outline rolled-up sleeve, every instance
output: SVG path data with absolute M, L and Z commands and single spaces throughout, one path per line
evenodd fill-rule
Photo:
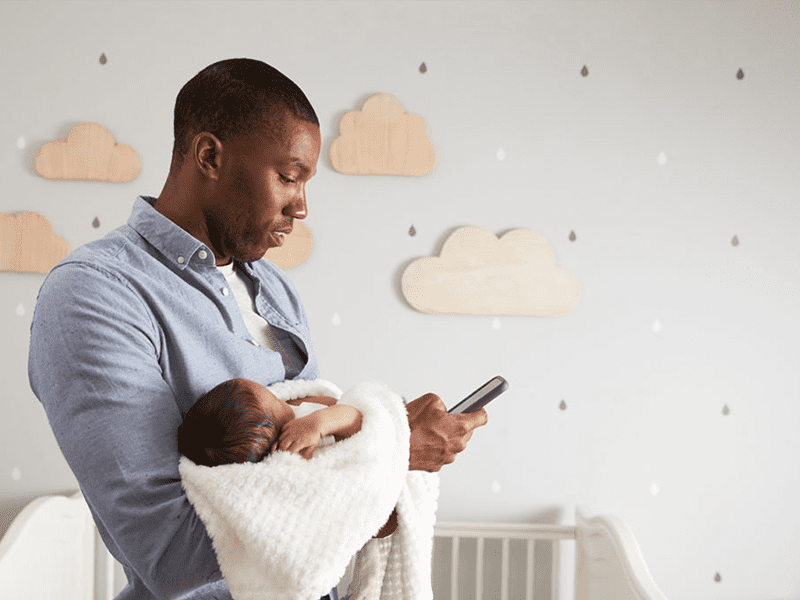
M 173 390 L 164 377 L 162 359 L 164 335 L 142 297 L 126 281 L 101 268 L 84 263 L 65 263 L 53 269 L 41 289 L 31 328 L 29 376 L 32 389 L 43 405 L 59 446 L 77 478 L 109 550 L 136 576 L 121 597 L 177 598 L 193 590 L 187 597 L 230 599 L 205 527 L 184 495 L 179 473 L 176 433 L 182 417 Z

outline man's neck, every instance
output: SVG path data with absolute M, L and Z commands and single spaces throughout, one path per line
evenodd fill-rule
M 172 171 L 171 171 L 160 194 L 156 200 L 154 207 L 157 211 L 194 237 L 213 249 L 209 239 L 207 224 L 196 200 L 196 187 L 191 183 L 184 182 L 184 178 Z M 230 262 L 227 257 L 223 262 Z

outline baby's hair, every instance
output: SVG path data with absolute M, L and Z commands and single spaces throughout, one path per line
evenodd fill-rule
M 211 466 L 234 463 L 258 462 L 268 454 L 271 446 L 278 436 L 279 431 L 250 390 L 235 380 L 230 380 L 220 384 L 204 395 L 190 408 L 178 430 L 178 451 L 196 464 Z

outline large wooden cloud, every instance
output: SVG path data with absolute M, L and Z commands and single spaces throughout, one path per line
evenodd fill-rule
M 379 94 L 368 99 L 361 111 L 349 111 L 340 120 L 340 136 L 334 140 L 329 151 L 332 166 L 341 173 L 366 175 L 373 174 L 421 176 L 431 173 L 436 163 L 436 153 L 427 136 L 427 129 L 423 118 L 417 115 L 404 112 L 403 107 L 395 97 L 389 94 Z
M 94 123 L 84 123 L 72 128 L 66 141 L 51 141 L 42 146 L 36 156 L 36 171 L 43 177 L 54 179 L 75 179 L 117 182 L 127 182 L 136 177 L 140 170 L 140 161 L 136 152 L 128 145 L 116 144 L 111 133 L 102 126 Z
M 47 273 L 63 258 L 69 253 L 69 245 L 65 239 L 55 234 L 49 222 L 41 214 L 34 212 L 25 212 L 16 216 L 0 212 L 0 271 L 10 271 Z
M 457 229 L 446 240 L 439 257 L 426 257 L 414 261 L 404 270 L 401 283 L 403 294 L 411 306 L 422 312 L 437 314 L 544 316 L 555 316 L 567 314 L 576 307 L 580 298 L 580 287 L 574 276 L 555 265 L 554 253 L 543 236 L 529 229 L 515 229 L 498 238 L 489 230 L 481 227 L 470 226 Z

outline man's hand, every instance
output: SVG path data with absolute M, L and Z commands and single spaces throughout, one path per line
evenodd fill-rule
M 471 413 L 447 414 L 445 405 L 437 395 L 428 393 L 406 405 L 411 433 L 409 469 L 433 472 L 438 472 L 444 464 L 452 463 L 458 453 L 464 450 L 475 428 L 487 424 L 488 418 L 485 408 Z

